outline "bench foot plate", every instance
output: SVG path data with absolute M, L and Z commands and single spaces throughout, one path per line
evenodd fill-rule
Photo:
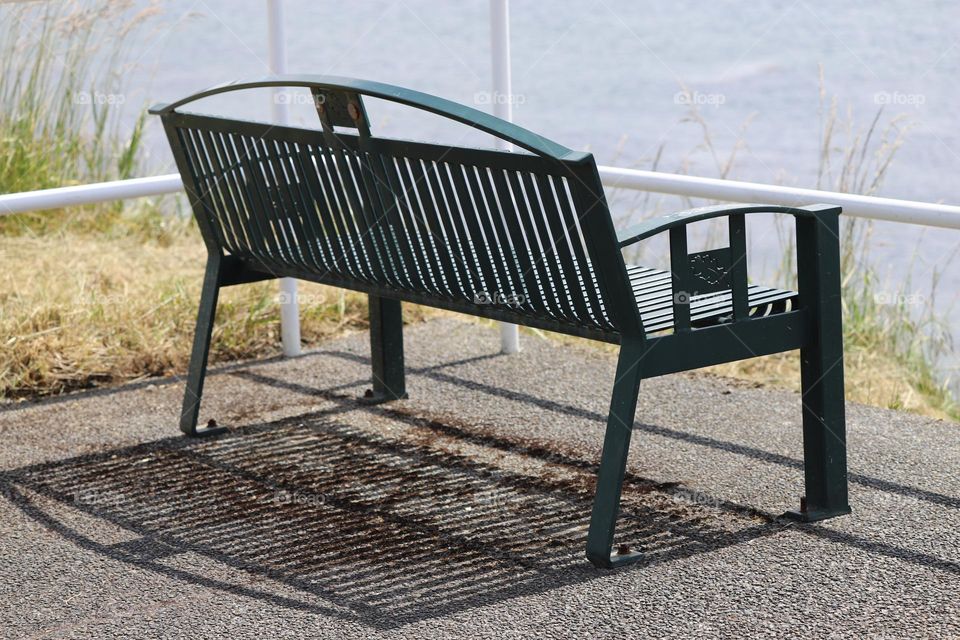
M 791 510 L 784 513 L 781 517 L 790 520 L 800 522 L 814 522 L 850 514 L 852 510 L 848 507 L 840 509 L 828 510 L 800 511 L 801 510 Z
M 375 405 L 408 398 L 408 394 L 405 392 L 399 395 L 392 394 L 390 393 L 378 392 L 372 389 L 367 389 L 359 399 L 359 403 L 366 405 Z
M 189 437 L 195 438 L 216 436 L 229 432 L 228 428 L 224 426 L 208 426 L 200 429 L 194 428 L 193 430 L 183 432 Z
M 606 557 L 599 557 L 588 555 L 588 559 L 596 568 L 605 569 L 612 569 L 634 564 L 643 558 L 644 554 L 638 551 L 630 551 L 626 553 L 620 553 L 619 551 L 611 553 Z

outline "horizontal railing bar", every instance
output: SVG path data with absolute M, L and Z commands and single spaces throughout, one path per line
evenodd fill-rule
M 183 185 L 179 174 L 168 174 L 157 176 L 113 181 L 25 192 L 0 195 L 0 215 L 6 215 L 112 201 L 162 195 L 182 191 Z
M 598 166 L 603 186 L 669 194 L 732 202 L 757 202 L 786 206 L 797 206 L 821 203 L 842 206 L 844 215 L 895 222 L 954 229 L 960 229 L 960 206 L 931 203 L 764 184 L 604 166 Z
M 913 201 L 782 186 L 683 175 L 615 167 L 599 166 L 599 170 L 604 186 L 734 202 L 763 202 L 786 206 L 825 203 L 842 206 L 845 215 L 895 222 L 954 229 L 960 229 L 960 206 Z M 0 215 L 5 215 L 111 201 L 176 193 L 183 189 L 179 174 L 157 176 L 0 195 Z

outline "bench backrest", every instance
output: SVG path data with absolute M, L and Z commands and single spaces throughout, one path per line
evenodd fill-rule
M 592 155 L 572 151 L 519 127 L 457 103 L 387 85 L 340 78 L 275 77 L 256 82 L 222 86 L 152 111 L 161 115 L 208 248 L 242 257 L 277 275 L 299 275 L 320 281 L 498 317 L 493 310 L 606 332 L 639 327 L 638 316 Z M 372 137 L 361 95 L 384 98 L 436 113 L 496 135 L 528 151 L 524 154 Z M 311 88 L 323 129 L 305 129 L 177 112 L 179 105 L 222 91 L 281 85 Z

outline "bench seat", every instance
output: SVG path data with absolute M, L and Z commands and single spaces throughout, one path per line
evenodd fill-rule
M 668 271 L 628 264 L 626 267 L 647 335 L 673 330 L 673 296 L 671 284 L 671 276 Z M 691 323 L 698 327 L 722 323 L 733 316 L 732 297 L 729 290 L 717 293 L 694 296 L 691 300 Z M 748 285 L 748 302 L 751 317 L 767 316 L 794 309 L 797 292 L 756 285 Z
M 650 335 L 671 332 L 674 328 L 673 304 L 674 300 L 671 276 L 669 271 L 639 265 L 625 264 L 626 270 L 646 333 Z M 697 328 L 722 324 L 732 320 L 733 311 L 732 292 L 728 290 L 714 293 L 692 296 L 690 303 L 691 325 Z M 798 293 L 794 291 L 751 284 L 747 286 L 749 317 L 765 317 L 795 309 Z M 282 261 L 277 259 L 269 270 L 275 272 L 284 270 Z M 301 256 L 305 264 L 308 257 L 301 251 L 292 247 L 286 247 Z M 521 312 L 526 311 L 521 303 L 516 310 Z M 591 268 L 591 280 L 596 283 L 595 275 Z M 578 278 L 582 278 L 582 271 L 577 271 Z M 557 318 L 557 322 L 564 323 L 562 318 Z M 355 248 L 352 255 L 359 256 Z M 317 275 L 321 274 L 323 270 L 317 270 Z M 349 238 L 344 239 L 349 245 Z

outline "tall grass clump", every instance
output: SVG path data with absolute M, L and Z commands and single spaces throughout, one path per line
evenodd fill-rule
M 123 64 L 127 39 L 140 30 L 157 11 L 152 7 L 133 13 L 132 2 L 68 2 L 0 4 L 0 193 L 10 193 L 132 177 L 137 169 L 145 112 L 126 128 L 120 116 L 124 106 L 130 107 L 134 97 L 124 94 L 120 81 L 128 67 Z M 112 227 L 122 210 L 122 204 L 53 212 L 0 217 L 0 234 L 40 233 L 67 225 L 103 230 Z
M 953 350 L 950 326 L 937 310 L 935 297 L 942 274 L 955 259 L 956 250 L 940 265 L 935 265 L 926 284 L 917 284 L 912 276 L 921 244 L 913 248 L 914 257 L 899 284 L 895 286 L 881 276 L 876 261 L 871 260 L 873 220 L 843 216 L 841 220 L 841 263 L 845 345 L 849 369 L 873 371 L 873 376 L 864 380 L 861 393 L 891 408 L 912 408 L 921 403 L 955 419 L 960 419 L 960 407 L 937 369 L 941 356 Z M 849 193 L 877 195 L 911 126 L 904 116 L 894 116 L 882 124 L 883 108 L 878 110 L 868 127 L 861 130 L 856 129 L 851 114 L 840 117 L 836 97 L 827 101 L 821 72 L 820 91 L 821 139 L 817 188 Z

